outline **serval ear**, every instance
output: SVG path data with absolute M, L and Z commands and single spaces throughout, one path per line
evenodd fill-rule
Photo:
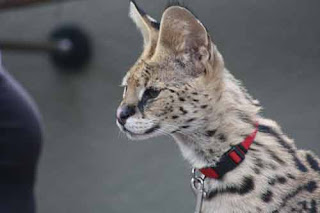
M 186 54 L 193 60 L 204 62 L 208 60 L 209 58 L 211 46 L 211 42 L 209 37 L 207 31 L 203 25 L 190 11 L 185 8 L 178 6 L 171 6 L 165 10 L 162 16 L 159 37 L 156 49 L 155 55 L 160 54 L 166 53 L 173 54 L 177 55 Z
M 145 13 L 142 9 L 138 7 L 135 1 L 130 1 L 130 4 L 129 15 L 131 18 L 135 23 L 140 30 L 142 34 L 144 42 L 144 47 L 152 46 L 151 45 L 155 47 L 158 36 L 158 33 L 160 24 L 154 19 Z

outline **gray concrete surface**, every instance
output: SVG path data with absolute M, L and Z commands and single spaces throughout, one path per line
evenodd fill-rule
M 142 46 L 142 41 L 139 33 L 127 16 L 128 8 L 128 1 L 104 0 L 86 0 L 61 4 L 42 5 L 37 7 L 0 12 L 0 38 L 44 40 L 51 30 L 64 23 L 74 23 L 83 27 L 91 36 L 94 43 L 95 52 L 93 60 L 84 73 L 77 75 L 62 75 L 52 66 L 46 55 L 7 52 L 3 52 L 3 61 L 6 67 L 28 90 L 36 100 L 43 114 L 46 130 L 46 138 L 39 168 L 37 188 L 38 212 L 43 213 L 107 213 L 138 212 L 142 213 L 185 212 L 193 212 L 194 198 L 189 188 L 189 165 L 183 160 L 177 147 L 171 139 L 164 137 L 149 141 L 131 142 L 120 134 L 115 124 L 115 110 L 121 98 L 122 92 L 118 86 L 123 75 L 139 54 Z M 318 0 L 303 1 L 299 0 L 267 1 L 244 0 L 240 1 L 225 0 L 221 1 L 204 0 L 198 1 L 188 0 L 187 3 L 208 28 L 212 36 L 225 58 L 227 66 L 238 78 L 242 79 L 253 96 L 259 99 L 265 108 L 264 114 L 278 121 L 288 135 L 296 139 L 298 147 L 313 150 L 320 156 L 320 102 L 319 98 L 320 62 L 320 4 Z M 167 1 L 137 1 L 148 12 L 158 19 Z

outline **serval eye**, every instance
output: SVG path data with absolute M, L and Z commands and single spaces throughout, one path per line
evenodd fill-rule
M 143 98 L 144 100 L 153 99 L 155 98 L 160 94 L 161 90 L 153 88 L 150 88 L 146 89 L 143 95 Z

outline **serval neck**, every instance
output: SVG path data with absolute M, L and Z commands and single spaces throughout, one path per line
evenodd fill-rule
M 183 155 L 190 163 L 194 168 L 201 168 L 215 165 L 223 154 L 228 151 L 231 145 L 235 145 L 240 143 L 255 130 L 255 125 L 259 118 L 257 114 L 260 108 L 256 104 L 256 103 L 233 77 L 228 71 L 225 71 L 224 81 L 225 85 L 225 88 L 221 95 L 219 102 L 211 105 L 213 109 L 210 115 L 208 115 L 208 122 L 203 126 L 192 130 L 181 130 L 176 132 L 172 135 L 179 146 Z
M 201 168 L 211 166 L 215 166 L 223 154 L 227 152 L 230 148 L 230 146 L 239 144 L 249 135 L 255 130 L 255 122 L 253 121 L 249 124 L 242 121 L 237 121 L 233 120 L 229 122 L 227 120 L 218 127 L 214 128 L 209 128 L 198 129 L 197 131 L 189 132 L 178 132 L 172 135 L 179 146 L 183 156 L 185 157 L 194 168 Z

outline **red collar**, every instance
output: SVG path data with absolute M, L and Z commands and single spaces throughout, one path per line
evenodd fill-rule
M 212 167 L 206 167 L 198 170 L 206 177 L 216 179 L 220 179 L 228 172 L 232 170 L 237 166 L 245 159 L 245 155 L 249 149 L 255 138 L 258 130 L 258 123 L 256 123 L 256 127 L 254 131 L 248 136 L 244 139 L 244 141 L 237 145 L 231 147 L 220 159 L 216 166 Z

